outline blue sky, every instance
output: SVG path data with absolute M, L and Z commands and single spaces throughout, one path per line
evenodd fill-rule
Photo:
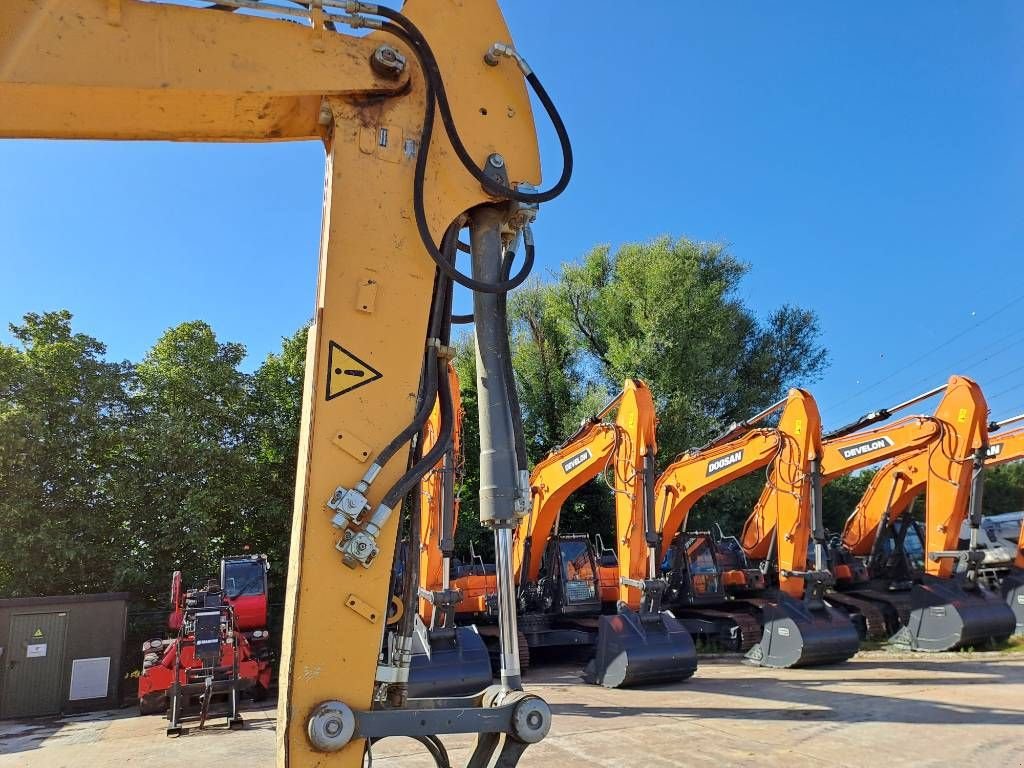
M 630 15 L 629 4 L 505 0 L 505 9 L 517 45 L 553 93 L 573 137 L 577 161 L 573 183 L 562 198 L 544 206 L 536 227 L 541 275 L 601 243 L 619 244 L 667 234 L 723 241 L 752 267 L 741 294 L 761 315 L 786 302 L 817 311 L 832 365 L 813 389 L 829 426 L 928 389 L 955 371 L 979 378 L 997 418 L 1024 411 L 1024 185 L 1024 5 L 1012 2 L 904 2 L 897 4 L 651 2 L 644 17 Z M 0 141 L 0 322 L 16 321 L 24 312 L 68 307 L 79 329 L 107 342 L 111 358 L 139 358 L 166 327 L 188 319 L 207 319 L 223 339 L 245 343 L 253 366 L 312 313 L 319 231 L 324 152 L 316 143 L 263 145 L 108 144 Z M 539 120 L 548 177 L 558 173 L 558 153 L 550 128 Z

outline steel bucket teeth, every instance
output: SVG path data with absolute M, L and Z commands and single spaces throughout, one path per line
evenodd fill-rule
M 584 673 L 584 681 L 611 688 L 670 683 L 688 679 L 697 669 L 697 654 L 692 638 L 680 622 L 669 612 L 641 614 L 622 607 L 617 615 L 600 617 L 595 657 L 588 665 Z

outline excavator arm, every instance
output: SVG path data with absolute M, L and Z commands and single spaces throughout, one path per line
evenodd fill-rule
M 772 464 L 765 489 L 741 532 L 740 543 L 748 557 L 764 561 L 774 553 L 778 568 L 780 589 L 794 597 L 803 597 L 807 559 L 807 549 L 812 532 L 820 545 L 824 536 L 820 528 L 820 501 L 817 497 L 818 481 L 822 453 L 820 416 L 814 398 L 803 389 L 792 389 L 789 394 L 777 427 L 781 440 L 778 456 Z M 816 563 L 816 570 L 821 571 L 822 563 Z
M 515 534 L 513 555 L 514 573 L 518 583 L 533 583 L 538 579 L 544 554 L 545 543 L 553 531 L 562 506 L 571 494 L 596 477 L 610 464 L 619 440 L 617 425 L 594 418 L 584 423 L 576 434 L 567 443 L 553 451 L 535 466 L 530 478 L 531 506 L 529 514 L 520 522 Z
M 897 510 L 905 507 L 917 493 L 911 489 L 919 483 L 926 483 L 925 569 L 928 574 L 946 578 L 952 575 L 955 562 L 944 554 L 956 551 L 961 525 L 966 517 L 971 496 L 974 464 L 982 462 L 987 446 L 987 405 L 979 386 L 967 377 L 951 376 L 933 417 L 909 417 L 893 424 L 889 429 L 881 428 L 845 436 L 825 443 L 823 477 L 827 481 L 883 459 L 901 458 L 876 475 L 863 499 L 845 524 L 843 543 L 855 554 L 870 554 L 882 524 Z
M 509 232 L 524 231 L 528 250 L 533 245 L 519 204 L 547 201 L 565 187 L 572 166 L 566 136 L 550 101 L 541 100 L 556 126 L 566 157 L 562 177 L 548 193 L 528 194 L 516 186 L 541 182 L 537 140 L 525 79 L 540 94 L 539 81 L 509 43 L 509 32 L 495 0 L 408 0 L 400 13 L 373 4 L 327 0 L 284 7 L 251 0 L 225 0 L 214 7 L 137 0 L 4 0 L 0 10 L 0 138 L 230 141 L 321 140 L 327 155 L 319 276 L 307 358 L 280 673 L 278 766 L 338 768 L 362 764 L 367 738 L 395 734 L 422 736 L 455 731 L 483 732 L 481 746 L 493 751 L 501 734 L 515 731 L 509 706 L 539 714 L 542 729 L 519 733 L 506 758 L 514 762 L 529 738 L 542 736 L 549 720 L 541 701 L 512 692 L 490 699 L 491 709 L 460 708 L 461 717 L 426 716 L 404 707 L 403 662 L 377 668 L 389 597 L 401 498 L 437 458 L 426 455 L 409 471 L 403 446 L 419 431 L 437 391 L 449 423 L 451 412 L 444 370 L 453 281 L 472 288 L 481 358 L 477 373 L 505 390 L 506 375 L 490 351 L 506 331 L 495 322 L 497 294 L 514 287 L 499 274 Z M 501 442 L 509 410 L 501 391 L 489 408 L 482 398 L 479 417 L 498 450 L 485 452 L 496 483 L 480 506 L 502 552 L 514 514 L 516 468 Z M 453 267 L 458 230 L 470 226 L 473 278 Z M 514 648 L 515 626 L 505 597 L 503 635 Z M 363 38 L 340 33 L 346 27 L 374 30 Z M 511 661 L 504 679 L 514 689 L 519 678 Z
M 617 548 L 620 590 L 619 600 L 628 604 L 639 598 L 638 584 L 655 577 L 658 552 L 658 540 L 653 517 L 654 486 L 657 477 L 656 458 L 657 451 L 655 406 L 650 390 L 644 382 L 630 378 L 626 382 L 616 417 L 616 427 L 620 436 L 614 462 L 614 480 Z
M 827 438 L 823 441 L 822 475 L 823 484 L 871 465 L 897 457 L 932 444 L 942 431 L 942 426 L 931 416 L 909 416 L 882 427 L 858 432 L 831 439 Z
M 451 444 L 437 464 L 420 480 L 420 544 L 419 559 L 420 615 L 426 623 L 431 621 L 434 605 L 422 592 L 443 592 L 449 589 L 449 567 L 454 548 L 454 536 L 458 524 L 459 502 L 455 495 L 454 485 L 462 454 L 461 436 L 462 412 L 459 377 L 453 365 L 449 363 L 448 372 L 455 420 Z M 441 437 L 441 404 L 436 402 L 422 433 L 423 452 L 429 451 Z
M 708 449 L 691 451 L 679 457 L 665 469 L 656 482 L 654 495 L 656 522 L 661 544 L 660 557 L 664 558 L 676 534 L 686 528 L 689 513 L 695 503 L 714 490 L 769 465 L 779 454 L 783 438 L 774 428 L 756 428 L 733 440 Z
M 843 544 L 855 555 L 869 555 L 874 548 L 878 533 L 887 522 L 898 519 L 925 489 L 930 475 L 931 450 L 923 449 L 884 465 L 873 477 L 863 496 L 847 521 L 843 534 Z M 985 457 L 985 469 L 1024 459 L 1024 429 L 1017 429 L 1001 435 L 993 435 Z

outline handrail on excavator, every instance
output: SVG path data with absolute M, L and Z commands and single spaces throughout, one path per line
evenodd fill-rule
M 842 437 L 857 431 L 865 427 L 888 419 L 893 414 L 932 397 L 946 390 L 949 385 L 947 383 L 893 406 L 870 412 L 851 423 L 823 435 L 823 440 L 831 440 Z

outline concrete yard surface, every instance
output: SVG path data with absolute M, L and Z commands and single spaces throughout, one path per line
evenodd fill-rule
M 555 716 L 552 731 L 543 742 L 528 749 L 521 765 L 662 766 L 799 766 L 818 762 L 831 766 L 912 766 L 985 765 L 1013 768 L 1024 766 L 1024 654 L 987 653 L 897 656 L 884 652 L 862 653 L 845 664 L 822 668 L 777 670 L 748 667 L 733 659 L 702 659 L 697 675 L 684 683 L 647 689 L 609 690 L 580 683 L 577 668 L 549 667 L 530 670 L 527 688 L 549 701 Z M 0 768 L 114 768 L 182 765 L 191 768 L 214 768 L 240 760 L 250 767 L 274 765 L 275 713 L 273 706 L 245 711 L 246 730 L 231 732 L 218 727 L 172 739 L 165 737 L 162 717 L 138 717 L 129 709 L 52 721 L 0 721 Z M 417 742 L 394 738 L 377 744 L 372 757 L 375 768 L 434 766 Z M 465 765 L 472 743 L 471 736 L 446 737 L 453 766 Z

